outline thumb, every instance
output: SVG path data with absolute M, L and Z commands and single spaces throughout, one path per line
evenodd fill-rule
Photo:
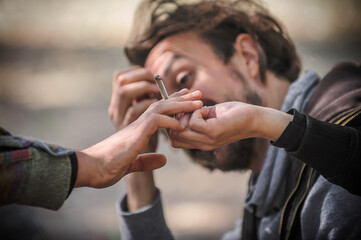
M 194 114 L 192 114 L 188 124 L 190 129 L 194 131 L 201 132 L 206 132 L 210 130 L 208 125 L 206 124 L 208 123 L 207 120 L 209 113 L 209 107 L 204 107 L 202 108 L 197 110 L 192 113 Z
M 128 169 L 127 174 L 132 172 L 149 171 L 162 167 L 166 164 L 167 160 L 165 156 L 165 155 L 157 153 L 148 153 L 146 154 L 142 154 L 138 155 L 136 159 L 131 163 Z

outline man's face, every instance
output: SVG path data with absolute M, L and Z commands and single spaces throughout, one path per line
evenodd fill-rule
M 157 44 L 151 51 L 146 61 L 145 67 L 153 74 L 158 73 L 163 79 L 167 90 L 169 94 L 186 87 L 192 91 L 199 89 L 202 93 L 204 105 L 213 105 L 219 103 L 230 101 L 238 101 L 261 105 L 262 101 L 256 91 L 250 88 L 250 79 L 245 78 L 242 72 L 246 71 L 243 67 L 239 65 L 231 58 L 229 63 L 225 64 L 223 60 L 214 53 L 213 49 L 200 38 L 196 34 L 188 32 L 175 35 L 166 38 Z M 244 169 L 248 168 L 253 158 L 257 156 L 255 152 L 255 139 L 248 139 L 229 144 L 214 151 L 189 150 L 189 153 L 201 164 L 211 169 L 217 168 L 223 171 Z

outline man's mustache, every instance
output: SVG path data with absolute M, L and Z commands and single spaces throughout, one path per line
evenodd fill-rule
M 217 104 L 218 104 L 218 103 L 212 100 L 208 99 L 200 99 L 203 101 L 203 105 L 206 106 L 213 106 Z

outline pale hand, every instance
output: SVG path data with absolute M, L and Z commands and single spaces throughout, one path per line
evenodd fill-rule
M 287 114 L 274 109 L 238 102 L 228 102 L 202 108 L 195 111 L 191 116 L 186 115 L 179 121 L 184 125 L 188 127 L 185 130 L 171 134 L 172 147 L 191 149 L 212 150 L 223 145 L 239 140 L 248 138 L 257 137 L 265 138 L 273 141 L 277 140 L 288 124 L 292 119 L 292 115 Z

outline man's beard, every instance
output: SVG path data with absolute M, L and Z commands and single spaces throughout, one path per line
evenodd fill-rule
M 187 149 L 186 152 L 191 156 L 193 161 L 211 170 L 218 169 L 222 171 L 244 170 L 249 168 L 251 161 L 251 159 L 255 157 L 255 148 L 254 150 L 255 142 L 256 138 L 246 139 L 237 141 L 221 147 L 212 151 L 205 151 L 197 149 Z
M 256 159 L 257 155 L 255 147 L 256 143 L 256 138 L 248 138 L 250 139 L 245 139 L 234 142 L 211 151 L 205 151 L 197 149 L 187 149 L 186 151 L 195 162 L 211 170 L 218 169 L 222 171 L 226 171 L 243 170 L 249 169 L 252 159 Z M 247 92 L 246 95 L 246 102 L 250 104 L 257 105 L 261 105 L 262 101 L 260 97 L 256 92 L 251 90 L 246 83 L 243 77 L 239 72 L 233 69 L 232 73 L 243 83 Z M 205 106 L 211 106 L 217 104 L 213 101 L 205 99 L 203 102 Z

